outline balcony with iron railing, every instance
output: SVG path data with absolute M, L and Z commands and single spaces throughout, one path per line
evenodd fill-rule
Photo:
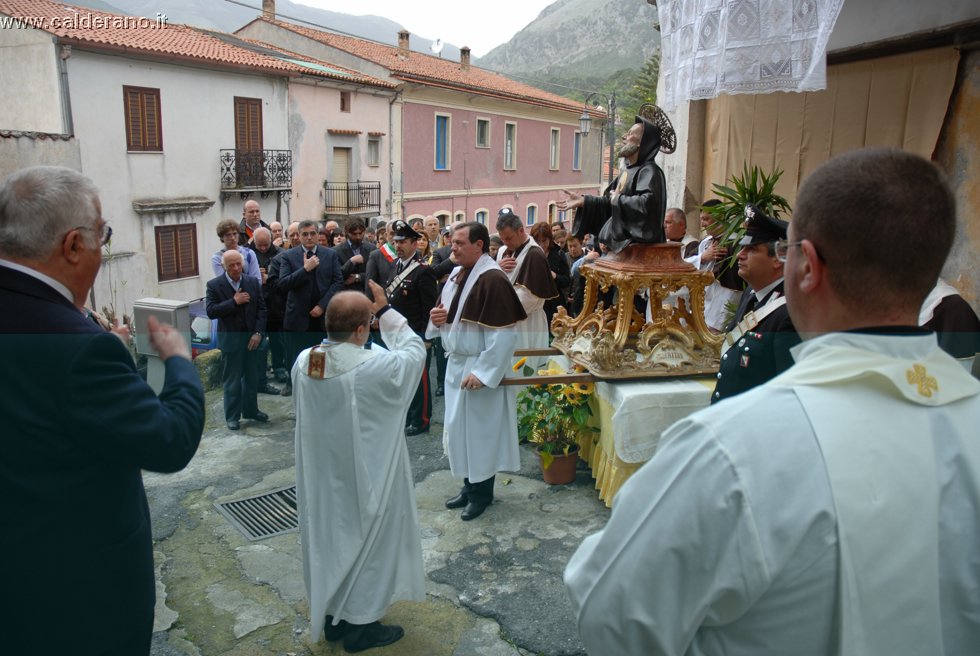
M 348 215 L 375 215 L 380 214 L 381 206 L 381 182 L 335 182 L 325 181 L 324 186 L 324 209 L 327 214 Z
M 254 150 L 220 149 L 219 154 L 221 191 L 223 196 L 233 193 L 248 195 L 254 192 L 260 192 L 263 196 L 273 193 L 290 193 L 292 186 L 292 159 L 290 150 Z

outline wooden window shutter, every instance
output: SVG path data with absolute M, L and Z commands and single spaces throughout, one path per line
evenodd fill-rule
M 162 150 L 162 140 L 161 135 L 162 131 L 160 121 L 160 99 L 159 92 L 153 93 L 148 93 L 144 92 L 142 99 L 143 103 L 145 130 L 145 150 L 152 150 L 157 151 Z
M 178 254 L 177 263 L 180 276 L 185 277 L 197 275 L 196 225 L 182 225 L 177 227 L 176 233 L 176 239 Z
M 126 117 L 127 150 L 141 150 L 143 145 L 142 136 L 142 114 L 140 104 L 140 96 L 138 90 L 127 88 L 124 89 Z
M 236 150 L 248 151 L 263 150 L 262 117 L 262 103 L 261 99 L 234 97 L 234 110 L 236 145 Z
M 175 226 L 160 226 L 155 228 L 156 254 L 158 273 L 158 278 L 160 282 L 198 276 L 198 256 L 196 244 L 196 224 L 184 224 Z
M 124 86 L 124 106 L 127 146 L 128 151 L 162 151 L 162 135 L 160 93 L 159 89 L 132 87 Z
M 236 98 L 235 101 L 235 116 L 234 114 L 236 137 L 236 149 L 239 150 L 247 149 L 246 145 L 248 142 L 248 109 L 245 103 L 240 102 L 240 99 Z
M 156 227 L 156 235 L 158 278 L 159 281 L 171 280 L 178 277 L 177 255 L 176 232 L 165 227 Z

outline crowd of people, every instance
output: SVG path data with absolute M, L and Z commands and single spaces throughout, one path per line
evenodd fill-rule
M 227 402 L 226 423 L 233 430 L 240 429 L 240 419 L 267 420 L 256 404 L 257 394 L 292 395 L 291 369 L 298 353 L 323 339 L 322 317 L 331 298 L 340 290 L 368 292 L 370 280 L 382 286 L 397 308 L 409 317 L 414 331 L 421 335 L 438 293 L 457 264 L 451 248 L 451 230 L 461 224 L 443 226 L 434 215 L 407 222 L 375 220 L 369 228 L 362 219 L 349 219 L 343 227 L 331 219 L 321 226 L 312 222 L 294 222 L 284 230 L 280 222 L 264 223 L 257 201 L 247 200 L 241 221 L 222 220 L 215 229 L 222 245 L 211 257 L 215 279 L 208 283 L 207 314 L 219 320 L 219 331 L 262 335 L 251 347 L 248 340 L 233 351 L 241 356 L 225 357 L 223 380 Z M 579 239 L 569 237 L 563 225 L 538 222 L 528 228 L 510 208 L 503 208 L 498 215 L 497 232 L 490 236 L 489 253 L 509 277 L 529 318 L 521 323 L 518 348 L 547 347 L 551 320 L 559 306 L 572 312 L 576 298 L 581 305 L 581 277 L 573 277 L 573 265 L 590 259 L 591 246 L 581 247 Z M 405 429 L 410 436 L 428 432 L 432 397 L 445 395 L 446 356 L 440 336 L 428 341 L 424 371 Z M 233 278 L 223 260 L 229 250 L 240 252 L 243 270 Z M 253 279 L 261 286 L 260 294 L 238 293 L 241 278 Z M 430 390 L 429 366 L 434 356 L 437 372 L 434 389 Z M 384 343 L 379 331 L 374 328 L 371 341 Z M 244 367 L 237 361 L 246 358 L 253 364 Z M 249 304 L 262 310 L 245 312 Z M 242 411 L 240 397 L 250 409 Z
M 430 432 L 429 363 L 436 356 L 436 394 L 446 395 L 443 442 L 451 471 L 463 484 L 444 504 L 466 523 L 481 517 L 493 503 L 496 474 L 520 469 L 515 395 L 500 382 L 512 369 L 515 349 L 547 346 L 549 318 L 560 308 L 580 312 L 583 264 L 636 243 L 675 242 L 683 259 L 716 275 L 704 318 L 725 340 L 711 406 L 665 429 L 657 453 L 619 490 L 608 526 L 583 542 L 566 567 L 565 579 L 582 640 L 592 654 L 968 654 L 980 643 L 980 579 L 975 554 L 980 538 L 980 384 L 957 360 L 980 350 L 980 321 L 950 285 L 938 279 L 956 234 L 955 201 L 938 167 L 919 157 L 891 149 L 863 149 L 829 160 L 804 181 L 791 224 L 747 205 L 745 237 L 725 244 L 707 202 L 700 208 L 704 239 L 689 234 L 685 212 L 662 203 L 662 176 L 652 159 L 663 142 L 659 127 L 638 117 L 623 146 L 628 170 L 600 196 L 567 195 L 563 209 L 582 209 L 573 226 L 526 224 L 510 207 L 499 210 L 494 234 L 477 221 L 443 226 L 432 216 L 413 221 L 266 224 L 255 201 L 246 201 L 241 221 L 220 221 L 206 311 L 219 322 L 226 428 L 239 431 L 241 419 L 266 423 L 258 393 L 294 396 L 297 497 L 312 640 L 342 641 L 348 653 L 393 644 L 405 630 L 381 623 L 394 600 L 425 598 L 419 523 L 406 438 Z M 122 341 L 83 310 L 111 233 L 92 182 L 68 168 L 36 167 L 12 175 L 0 187 L 0 322 L 6 379 L 37 368 L 49 375 L 11 387 L 1 400 L 7 420 L 0 484 L 7 526 L 0 541 L 0 570 L 16 603 L 5 604 L 10 649 L 25 654 L 53 616 L 61 629 L 45 639 L 60 653 L 148 654 L 155 601 L 150 521 L 140 470 L 177 471 L 190 462 L 204 427 L 204 396 L 186 344 L 176 331 L 151 319 L 146 327 L 167 371 L 159 397 L 141 380 Z

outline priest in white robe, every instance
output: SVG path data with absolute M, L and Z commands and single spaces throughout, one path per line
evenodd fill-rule
M 464 479 L 461 493 L 445 502 L 448 509 L 464 508 L 460 517 L 467 522 L 480 516 L 492 502 L 495 474 L 501 471 L 517 471 L 520 467 L 516 417 L 516 396 L 514 390 L 499 386 L 501 379 L 509 372 L 517 338 L 516 323 L 526 316 L 513 288 L 500 268 L 488 255 L 489 235 L 484 225 L 471 221 L 452 232 L 453 256 L 459 265 L 450 274 L 437 305 L 431 312 L 426 334 L 428 338 L 441 337 L 447 356 L 445 391 L 444 445 L 453 475 Z
M 980 522 L 980 384 L 938 346 L 936 335 L 916 327 L 919 308 L 937 278 L 955 235 L 955 202 L 936 166 L 916 156 L 896 150 L 868 149 L 837 157 L 814 172 L 801 189 L 788 239 L 776 249 L 785 260 L 786 290 L 791 316 L 806 341 L 794 349 L 795 365 L 772 381 L 682 420 L 667 430 L 657 453 L 618 493 L 608 527 L 585 540 L 566 567 L 565 578 L 588 653 L 693 655 L 902 656 L 975 654 L 980 643 L 980 570 L 977 566 Z M 903 261 L 902 275 L 896 275 L 894 261 Z
M 426 348 L 402 315 L 388 306 L 382 288 L 370 280 L 373 302 L 360 292 L 340 292 L 331 300 L 326 313 L 327 341 L 300 354 L 292 371 L 296 415 L 295 448 L 298 504 L 305 583 L 310 605 L 310 637 L 316 642 L 323 632 L 328 640 L 344 639 L 345 649 L 352 652 L 393 643 L 404 635 L 400 627 L 379 624 L 394 600 L 424 600 L 424 576 L 414 487 L 404 430 L 406 414 L 423 366 Z M 376 344 L 366 349 L 372 315 L 377 317 L 382 336 L 390 351 Z
M 517 349 L 542 349 L 548 347 L 550 333 L 544 306 L 547 300 L 558 297 L 559 293 L 544 251 L 527 233 L 520 218 L 507 207 L 499 211 L 496 225 L 497 233 L 504 245 L 497 251 L 497 261 L 514 288 L 528 318 L 518 323 L 518 338 Z M 539 358 L 536 363 L 542 364 Z

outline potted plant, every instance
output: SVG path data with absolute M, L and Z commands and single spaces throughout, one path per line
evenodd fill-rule
M 564 484 L 574 480 L 578 449 L 578 438 L 584 434 L 599 431 L 588 424 L 592 413 L 588 401 L 594 390 L 593 382 L 577 382 L 529 385 L 517 395 L 518 430 L 520 438 L 536 444 L 546 482 L 553 484 Z M 559 375 L 568 373 L 553 362 L 548 369 L 538 371 L 538 375 Z M 525 368 L 525 375 L 532 372 L 531 368 Z M 585 371 L 576 365 L 575 372 Z M 518 362 L 515 369 L 524 363 Z

